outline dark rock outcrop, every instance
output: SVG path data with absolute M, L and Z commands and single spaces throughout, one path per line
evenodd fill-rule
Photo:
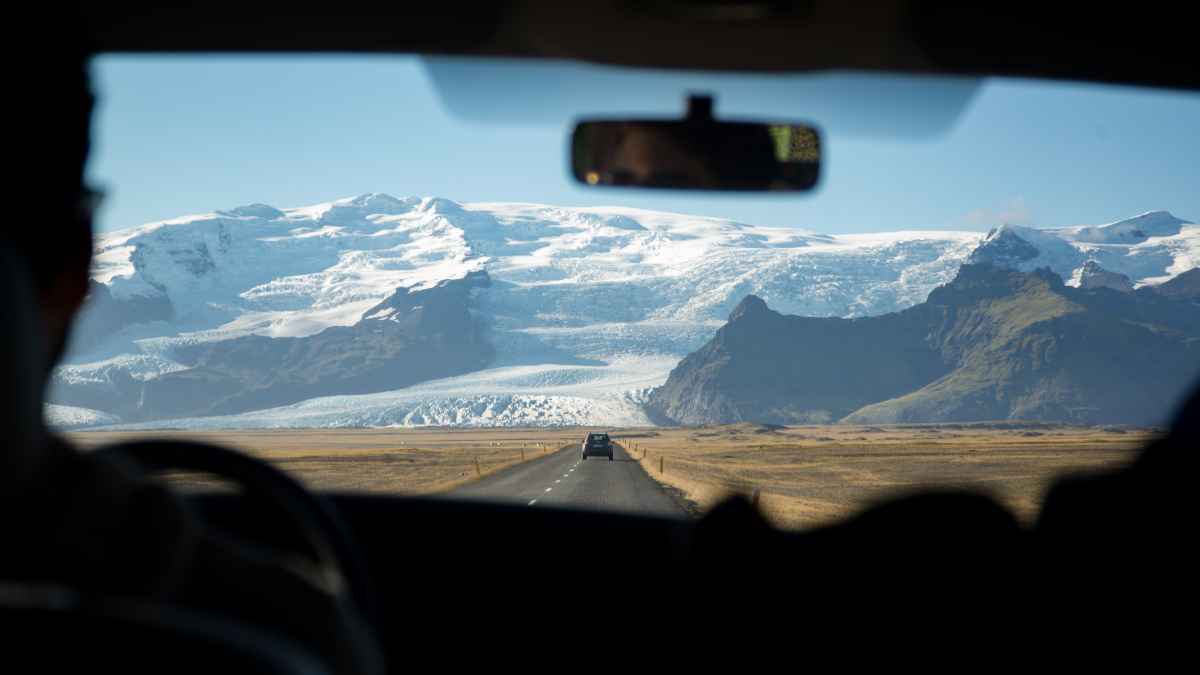
M 1083 289 L 1108 288 L 1122 292 L 1129 292 L 1134 290 L 1134 285 L 1128 276 L 1106 270 L 1094 261 L 1089 261 L 1080 269 L 1080 282 L 1079 287 Z

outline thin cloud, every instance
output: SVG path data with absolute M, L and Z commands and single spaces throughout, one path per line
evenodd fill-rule
M 963 223 L 974 228 L 989 228 L 1006 224 L 1030 226 L 1033 222 L 1032 212 L 1022 197 L 1017 197 L 1001 208 L 981 208 L 968 212 L 963 218 Z

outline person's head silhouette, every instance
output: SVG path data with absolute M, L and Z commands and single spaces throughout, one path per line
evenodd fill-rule
M 53 470 L 56 454 L 46 442 L 41 405 L 49 373 L 66 348 L 70 327 L 88 292 L 92 241 L 91 212 L 95 202 L 93 193 L 84 187 L 84 170 L 89 150 L 92 103 L 86 68 L 86 54 L 68 42 L 69 48 L 51 45 L 39 54 L 38 68 L 18 69 L 14 91 L 21 91 L 21 103 L 14 112 L 17 120 L 11 140 L 10 168 L 20 167 L 19 176 L 9 200 L 9 220 L 0 230 L 0 265 L 3 269 L 0 291 L 4 302 L 0 378 L 3 382 L 6 445 L 0 456 L 0 495 L 22 494 L 37 489 L 42 475 Z

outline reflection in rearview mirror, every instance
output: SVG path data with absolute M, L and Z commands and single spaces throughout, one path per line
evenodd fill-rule
M 577 124 L 572 137 L 572 167 L 575 178 L 584 184 L 703 190 L 774 191 L 806 191 L 816 187 L 819 175 L 821 150 L 818 130 L 808 125 L 718 121 L 712 118 L 712 98 L 692 97 L 689 101 L 689 114 L 684 120 L 585 120 Z

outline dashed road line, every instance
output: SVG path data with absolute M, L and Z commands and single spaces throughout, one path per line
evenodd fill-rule
M 550 487 L 549 487 L 545 489 L 545 492 L 549 492 L 553 489 Z
M 536 498 L 531 500 L 528 503 L 529 506 L 535 505 L 538 500 Z

